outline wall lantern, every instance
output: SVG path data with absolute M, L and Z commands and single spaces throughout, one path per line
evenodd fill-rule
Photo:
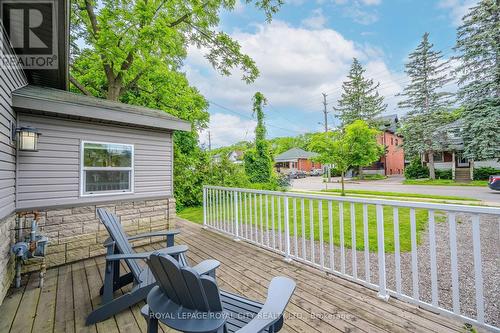
M 38 151 L 37 147 L 38 143 L 38 138 L 40 134 L 36 128 L 28 127 L 22 127 L 16 129 L 16 133 L 17 149 L 21 151 Z

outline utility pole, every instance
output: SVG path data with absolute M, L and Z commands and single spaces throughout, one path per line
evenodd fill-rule
M 324 120 L 325 132 L 328 132 L 328 120 L 327 116 L 328 116 L 327 106 L 328 104 L 326 98 L 327 98 L 327 94 L 326 93 L 322 93 L 323 97 L 323 101 L 324 109 L 323 111 L 324 115 Z
M 208 131 L 208 147 L 210 153 L 211 151 L 211 133 L 212 132 Z
M 329 132 L 328 131 L 328 117 L 327 104 L 328 106 L 327 99 L 327 94 L 322 92 L 323 98 L 324 111 L 323 109 L 324 117 L 324 121 L 325 133 Z M 325 168 L 325 170 L 327 174 L 327 182 L 331 182 L 331 174 L 330 170 L 331 166 L 330 165 L 326 165 Z M 327 183 L 325 183 L 325 187 L 327 190 Z

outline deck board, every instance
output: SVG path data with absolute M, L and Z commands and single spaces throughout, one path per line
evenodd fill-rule
M 265 300 L 267 287 L 272 277 L 280 275 L 289 276 L 297 282 L 297 288 L 288 307 L 283 332 L 464 332 L 463 323 L 419 308 L 392 298 L 387 302 L 378 299 L 375 292 L 361 286 L 296 262 L 287 263 L 278 255 L 243 242 L 236 242 L 226 236 L 202 228 L 198 225 L 179 220 L 176 227 L 182 231 L 175 242 L 189 246 L 188 259 L 192 265 L 205 259 L 212 258 L 219 260 L 221 265 L 217 272 L 218 283 L 222 289 L 241 294 L 261 301 Z M 104 257 L 98 257 L 47 270 L 44 290 L 38 289 L 38 272 L 23 276 L 23 288 L 11 289 L 0 309 L 0 332 L 95 332 L 99 333 L 138 332 L 146 333 L 145 321 L 140 314 L 141 303 L 103 322 L 88 327 L 84 326 L 85 316 L 100 304 L 99 289 L 102 283 L 104 268 Z M 149 251 L 160 248 L 165 244 L 157 243 L 137 249 L 140 251 Z M 169 333 L 174 331 L 162 326 L 160 332 Z M 115 293 L 118 295 L 127 291 L 130 287 L 125 287 Z

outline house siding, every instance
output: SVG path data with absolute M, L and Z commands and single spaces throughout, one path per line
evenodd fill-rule
M 1 304 L 14 276 L 14 265 L 15 261 L 10 252 L 10 246 L 14 238 L 14 234 L 12 230 L 15 226 L 15 188 L 16 158 L 16 149 L 11 137 L 12 126 L 16 123 L 16 114 L 12 107 L 11 97 L 13 91 L 27 84 L 26 77 L 20 68 L 3 66 L 0 62 L 0 304 Z M 2 26 L 0 24 L 0 45 L 0 58 L 10 57 L 13 53 L 7 42 Z
M 55 207 L 72 207 L 80 205 L 102 203 L 120 200 L 134 200 L 156 198 L 166 198 L 172 196 L 172 136 L 170 131 L 164 131 L 112 125 L 83 121 L 67 120 L 62 118 L 36 115 L 28 113 L 18 113 L 18 122 L 20 126 L 29 126 L 37 128 L 41 134 L 37 152 L 19 152 L 17 186 L 17 210 L 24 210 L 41 208 L 45 209 Z M 130 144 L 134 144 L 134 193 L 113 195 L 80 196 L 80 153 L 82 141 L 95 141 Z

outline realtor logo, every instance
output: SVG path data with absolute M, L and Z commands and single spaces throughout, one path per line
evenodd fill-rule
M 9 40 L 17 56 L 18 65 L 25 69 L 58 69 L 57 39 L 56 8 L 55 0 L 0 0 L 0 8 L 2 21 Z M 14 57 L 10 56 L 10 61 L 14 61 Z M 5 41 L 1 44 L 5 47 Z M 5 57 L 6 52 L 2 52 Z

